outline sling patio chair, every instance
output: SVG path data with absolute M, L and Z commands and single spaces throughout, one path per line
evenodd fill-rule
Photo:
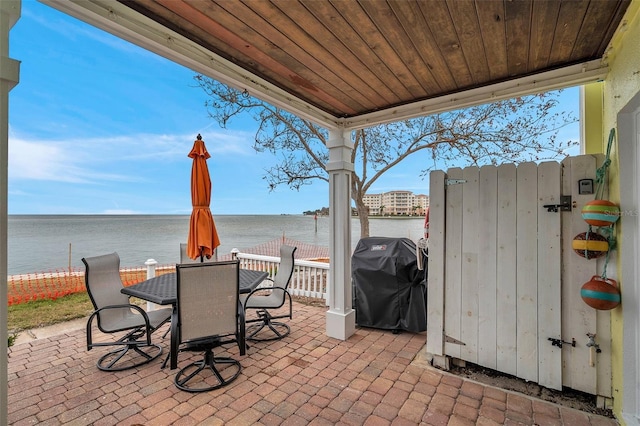
M 181 368 L 175 377 L 175 384 L 179 389 L 190 392 L 201 392 L 213 390 L 225 386 L 233 381 L 239 376 L 242 367 L 239 361 L 230 357 L 219 357 L 214 355 L 213 348 L 236 342 L 240 355 L 244 355 L 246 350 L 244 331 L 244 312 L 239 301 L 239 261 L 211 262 L 177 265 L 177 313 L 178 353 L 186 351 L 197 352 L 204 352 L 204 356 Z
M 273 278 L 267 278 L 264 283 L 247 295 L 242 295 L 242 299 L 245 310 L 254 308 L 257 318 L 246 320 L 247 324 L 254 323 L 246 327 L 247 340 L 256 341 L 268 341 L 281 339 L 291 333 L 288 325 L 282 322 L 275 321 L 273 319 L 292 318 L 292 299 L 288 289 L 294 270 L 294 255 L 297 248 L 283 244 L 280 248 L 280 264 Z M 274 314 L 269 310 L 275 310 L 283 307 L 288 301 L 288 312 Z
M 87 350 L 102 346 L 115 346 L 116 348 L 99 358 L 96 366 L 102 371 L 120 371 L 136 367 L 151 362 L 162 354 L 162 348 L 157 344 L 152 344 L 151 337 L 153 332 L 170 320 L 172 311 L 168 308 L 147 312 L 140 306 L 130 303 L 129 297 L 121 292 L 123 285 L 120 274 L 120 259 L 118 254 L 114 253 L 81 259 L 85 266 L 85 282 L 87 291 L 93 305 L 94 309 L 87 322 L 86 332 L 87 340 Z M 102 342 L 93 342 L 93 321 L 97 319 L 97 327 L 103 333 L 115 335 L 125 332 L 123 336 L 114 341 Z

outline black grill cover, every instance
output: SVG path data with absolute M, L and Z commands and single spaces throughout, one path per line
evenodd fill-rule
M 414 332 L 426 331 L 426 260 L 422 262 L 425 270 L 419 270 L 417 264 L 416 244 L 408 238 L 369 237 L 361 239 L 358 243 L 352 257 L 353 306 L 356 313 L 356 325 L 395 331 L 404 330 Z

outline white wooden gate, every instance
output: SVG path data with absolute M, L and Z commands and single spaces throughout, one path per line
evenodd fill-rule
M 578 180 L 593 179 L 595 190 L 596 156 L 585 155 L 566 159 L 562 164 L 554 162 L 461 168 L 432 172 L 430 176 L 430 227 L 428 277 L 427 351 L 437 359 L 456 358 L 534 382 L 549 388 L 561 390 L 563 386 L 604 397 L 611 397 L 610 311 L 598 311 L 585 304 L 580 297 L 580 287 L 602 268 L 605 258 L 587 260 L 575 253 L 571 247 L 573 238 L 589 228 L 581 216 L 581 206 L 594 198 L 594 194 L 578 194 Z M 571 195 L 571 211 L 552 211 L 544 205 L 561 205 L 561 195 Z M 587 346 L 589 333 L 595 335 L 596 347 Z

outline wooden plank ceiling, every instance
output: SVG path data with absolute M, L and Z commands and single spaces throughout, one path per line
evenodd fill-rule
M 447 0 L 365 0 L 313 0 L 305 1 L 283 0 L 118 0 L 123 4 L 331 115 L 337 118 L 347 118 L 397 106 L 489 85 L 602 58 L 631 0 Z

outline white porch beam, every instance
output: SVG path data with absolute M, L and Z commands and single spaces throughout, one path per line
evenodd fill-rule
M 331 267 L 329 271 L 329 285 L 327 299 L 329 306 L 326 316 L 326 335 L 345 341 L 355 332 L 355 312 L 352 308 L 351 265 L 351 173 L 355 169 L 350 160 L 353 147 L 349 131 L 343 130 L 330 130 L 328 143 L 329 153 L 329 161 L 326 167 L 329 177 L 329 190 L 330 228 L 329 250 Z
M 608 67 L 599 60 L 592 61 L 487 86 L 417 102 L 397 107 L 386 109 L 344 120 L 344 128 L 353 130 L 391 122 L 455 110 L 511 98 L 539 93 L 598 81 L 604 79 L 608 71 Z
M 7 206 L 8 194 L 8 131 L 9 91 L 16 86 L 19 80 L 19 62 L 9 58 L 9 32 L 20 17 L 21 9 L 21 0 L 1 0 L 0 5 L 0 207 L 0 325 L 0 342 L 8 344 L 7 315 L 7 296 L 8 286 L 7 282 L 8 212 Z M 8 414 L 8 367 L 7 346 L 3 345 L 0 355 L 0 424 L 7 424 Z

